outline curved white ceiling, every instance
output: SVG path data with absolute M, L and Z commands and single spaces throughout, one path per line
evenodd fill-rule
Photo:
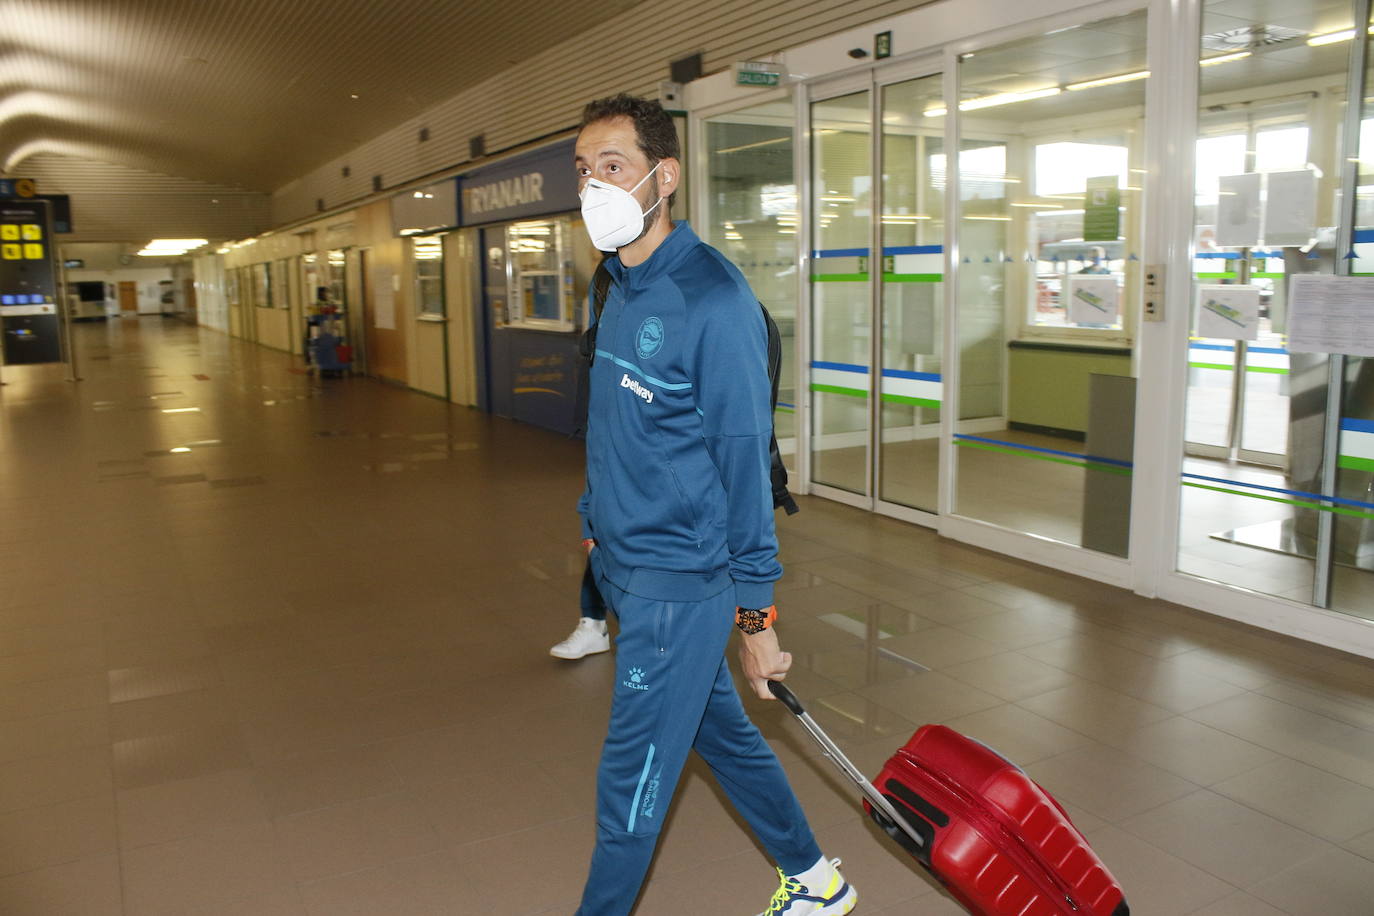
M 643 28 L 624 13 L 640 0 L 584 0 L 575 5 L 548 0 L 97 0 L 0 0 L 0 165 L 8 172 L 20 171 L 26 157 L 47 152 L 71 155 L 182 177 L 268 192 L 518 61 L 594 27 Z

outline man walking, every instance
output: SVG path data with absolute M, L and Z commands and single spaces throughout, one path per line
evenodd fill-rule
M 772 425 L 764 324 L 758 303 L 738 269 L 668 215 L 681 175 L 675 125 L 659 104 L 622 95 L 589 103 L 575 147 L 584 221 L 596 247 L 616 254 L 605 262 L 615 279 L 597 325 L 587 437 L 587 487 L 578 507 L 597 587 L 619 620 L 612 710 L 598 774 L 596 845 L 578 916 L 625 916 L 634 906 L 688 752 L 696 749 L 775 862 L 782 880 L 765 913 L 792 916 L 837 916 L 853 909 L 857 894 L 820 850 L 777 758 L 745 713 L 723 655 L 733 630 L 741 630 L 740 662 L 754 692 L 768 699 L 767 679 L 782 679 L 792 662 L 774 632 L 773 584 L 781 574 L 774 531 L 768 448 Z

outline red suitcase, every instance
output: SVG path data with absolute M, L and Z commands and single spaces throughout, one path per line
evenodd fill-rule
M 810 717 L 790 689 L 772 680 L 769 688 L 798 718 L 827 754 L 864 792 L 865 808 L 879 826 L 929 870 L 968 911 L 976 916 L 1130 916 L 1122 889 L 1054 798 L 1014 765 L 987 747 L 942 725 L 925 725 L 888 760 L 873 786 Z

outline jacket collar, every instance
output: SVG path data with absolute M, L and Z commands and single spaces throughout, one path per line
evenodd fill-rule
M 699 243 L 699 239 L 686 221 L 675 221 L 671 232 L 645 261 L 633 267 L 625 267 L 617 254 L 606 259 L 606 265 L 616 283 L 628 291 L 645 288 L 670 271 Z

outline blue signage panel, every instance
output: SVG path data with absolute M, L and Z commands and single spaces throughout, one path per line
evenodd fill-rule
M 568 435 L 572 433 L 576 425 L 576 399 L 581 358 L 577 349 L 577 338 L 573 335 L 506 328 L 495 333 L 507 342 L 508 373 L 502 381 L 509 385 L 511 414 L 515 419 Z
M 539 216 L 578 209 L 577 178 L 573 162 L 574 137 L 461 176 L 459 180 L 461 225 L 467 226 Z

